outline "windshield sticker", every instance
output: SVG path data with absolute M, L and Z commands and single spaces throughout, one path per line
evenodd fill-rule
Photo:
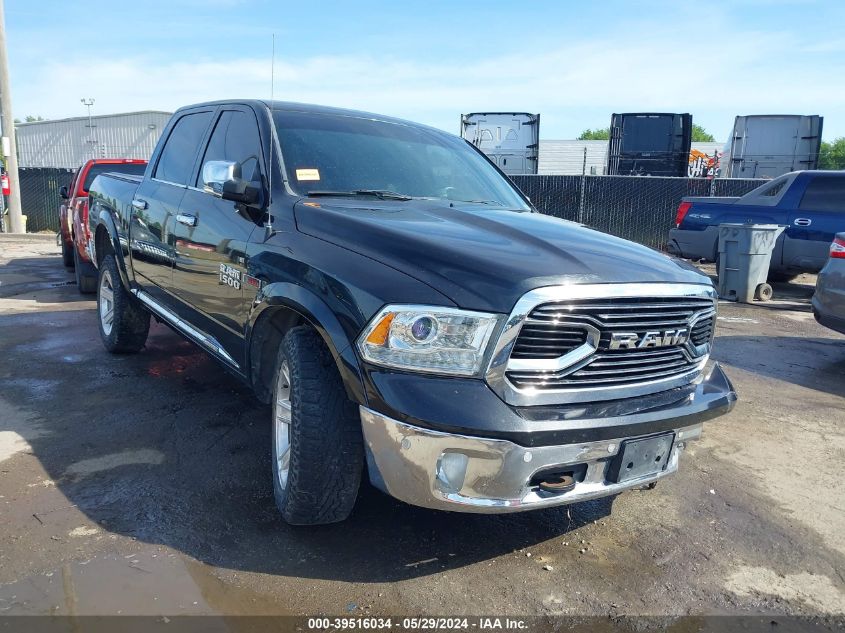
M 315 168 L 316 169 L 296 169 L 296 174 L 297 180 L 302 181 L 319 181 L 320 177 L 319 170 Z

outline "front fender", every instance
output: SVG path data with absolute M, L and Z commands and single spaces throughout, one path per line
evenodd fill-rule
M 275 307 L 284 307 L 297 313 L 312 325 L 327 345 L 336 363 L 349 398 L 359 404 L 366 405 L 367 401 L 363 381 L 363 374 L 352 343 L 334 312 L 322 299 L 304 287 L 288 282 L 277 282 L 266 285 L 258 295 L 247 326 L 247 342 L 246 349 L 251 350 L 252 335 L 257 324 L 265 313 Z

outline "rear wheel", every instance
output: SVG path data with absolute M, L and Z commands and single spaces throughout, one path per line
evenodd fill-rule
M 345 520 L 353 509 L 357 496 L 364 464 L 362 432 L 356 406 L 347 397 L 334 360 L 319 335 L 311 327 L 301 326 L 290 330 L 284 338 L 278 355 L 274 385 L 272 463 L 275 502 L 287 523 L 299 525 L 327 524 Z
M 76 245 L 72 245 L 74 264 L 74 269 L 77 287 L 81 294 L 92 294 L 96 292 L 98 281 L 96 273 L 97 271 L 91 263 L 81 261 Z
M 107 254 L 100 265 L 99 281 L 97 285 L 98 320 L 101 337 L 104 345 L 110 353 L 134 353 L 142 349 L 147 339 L 151 316 L 139 306 L 134 299 L 126 290 L 121 282 L 116 262 L 113 254 Z
M 61 245 L 61 249 L 63 265 L 67 268 L 74 268 L 74 258 L 72 250 L 64 239 L 60 236 Z

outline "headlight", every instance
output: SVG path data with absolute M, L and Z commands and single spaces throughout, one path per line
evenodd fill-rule
M 358 340 L 358 349 L 365 360 L 378 365 L 416 371 L 469 376 L 477 374 L 480 370 L 487 344 L 498 321 L 498 315 L 432 306 L 410 305 L 391 305 L 382 309 L 368 325 Z

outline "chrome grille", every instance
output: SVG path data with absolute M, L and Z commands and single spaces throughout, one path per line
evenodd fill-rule
M 512 358 L 556 358 L 571 351 L 585 343 L 586 339 L 586 332 L 581 326 L 568 327 L 564 324 L 548 323 L 537 321 L 525 324 L 511 354 Z
M 709 343 L 713 335 L 715 319 L 715 313 L 713 313 L 696 321 L 691 330 L 691 339 L 694 345 L 699 346 Z
M 513 387 L 535 391 L 600 389 L 640 385 L 691 374 L 700 368 L 707 356 L 715 322 L 715 302 L 713 296 L 647 296 L 588 298 L 543 303 L 536 306 L 526 315 L 512 349 L 505 376 Z M 667 332 L 684 331 L 686 340 L 675 344 L 656 343 L 652 346 L 639 347 L 649 336 L 660 338 Z M 611 349 L 611 337 L 633 335 L 636 344 L 629 348 Z M 593 347 L 588 344 L 589 332 L 594 332 Z

